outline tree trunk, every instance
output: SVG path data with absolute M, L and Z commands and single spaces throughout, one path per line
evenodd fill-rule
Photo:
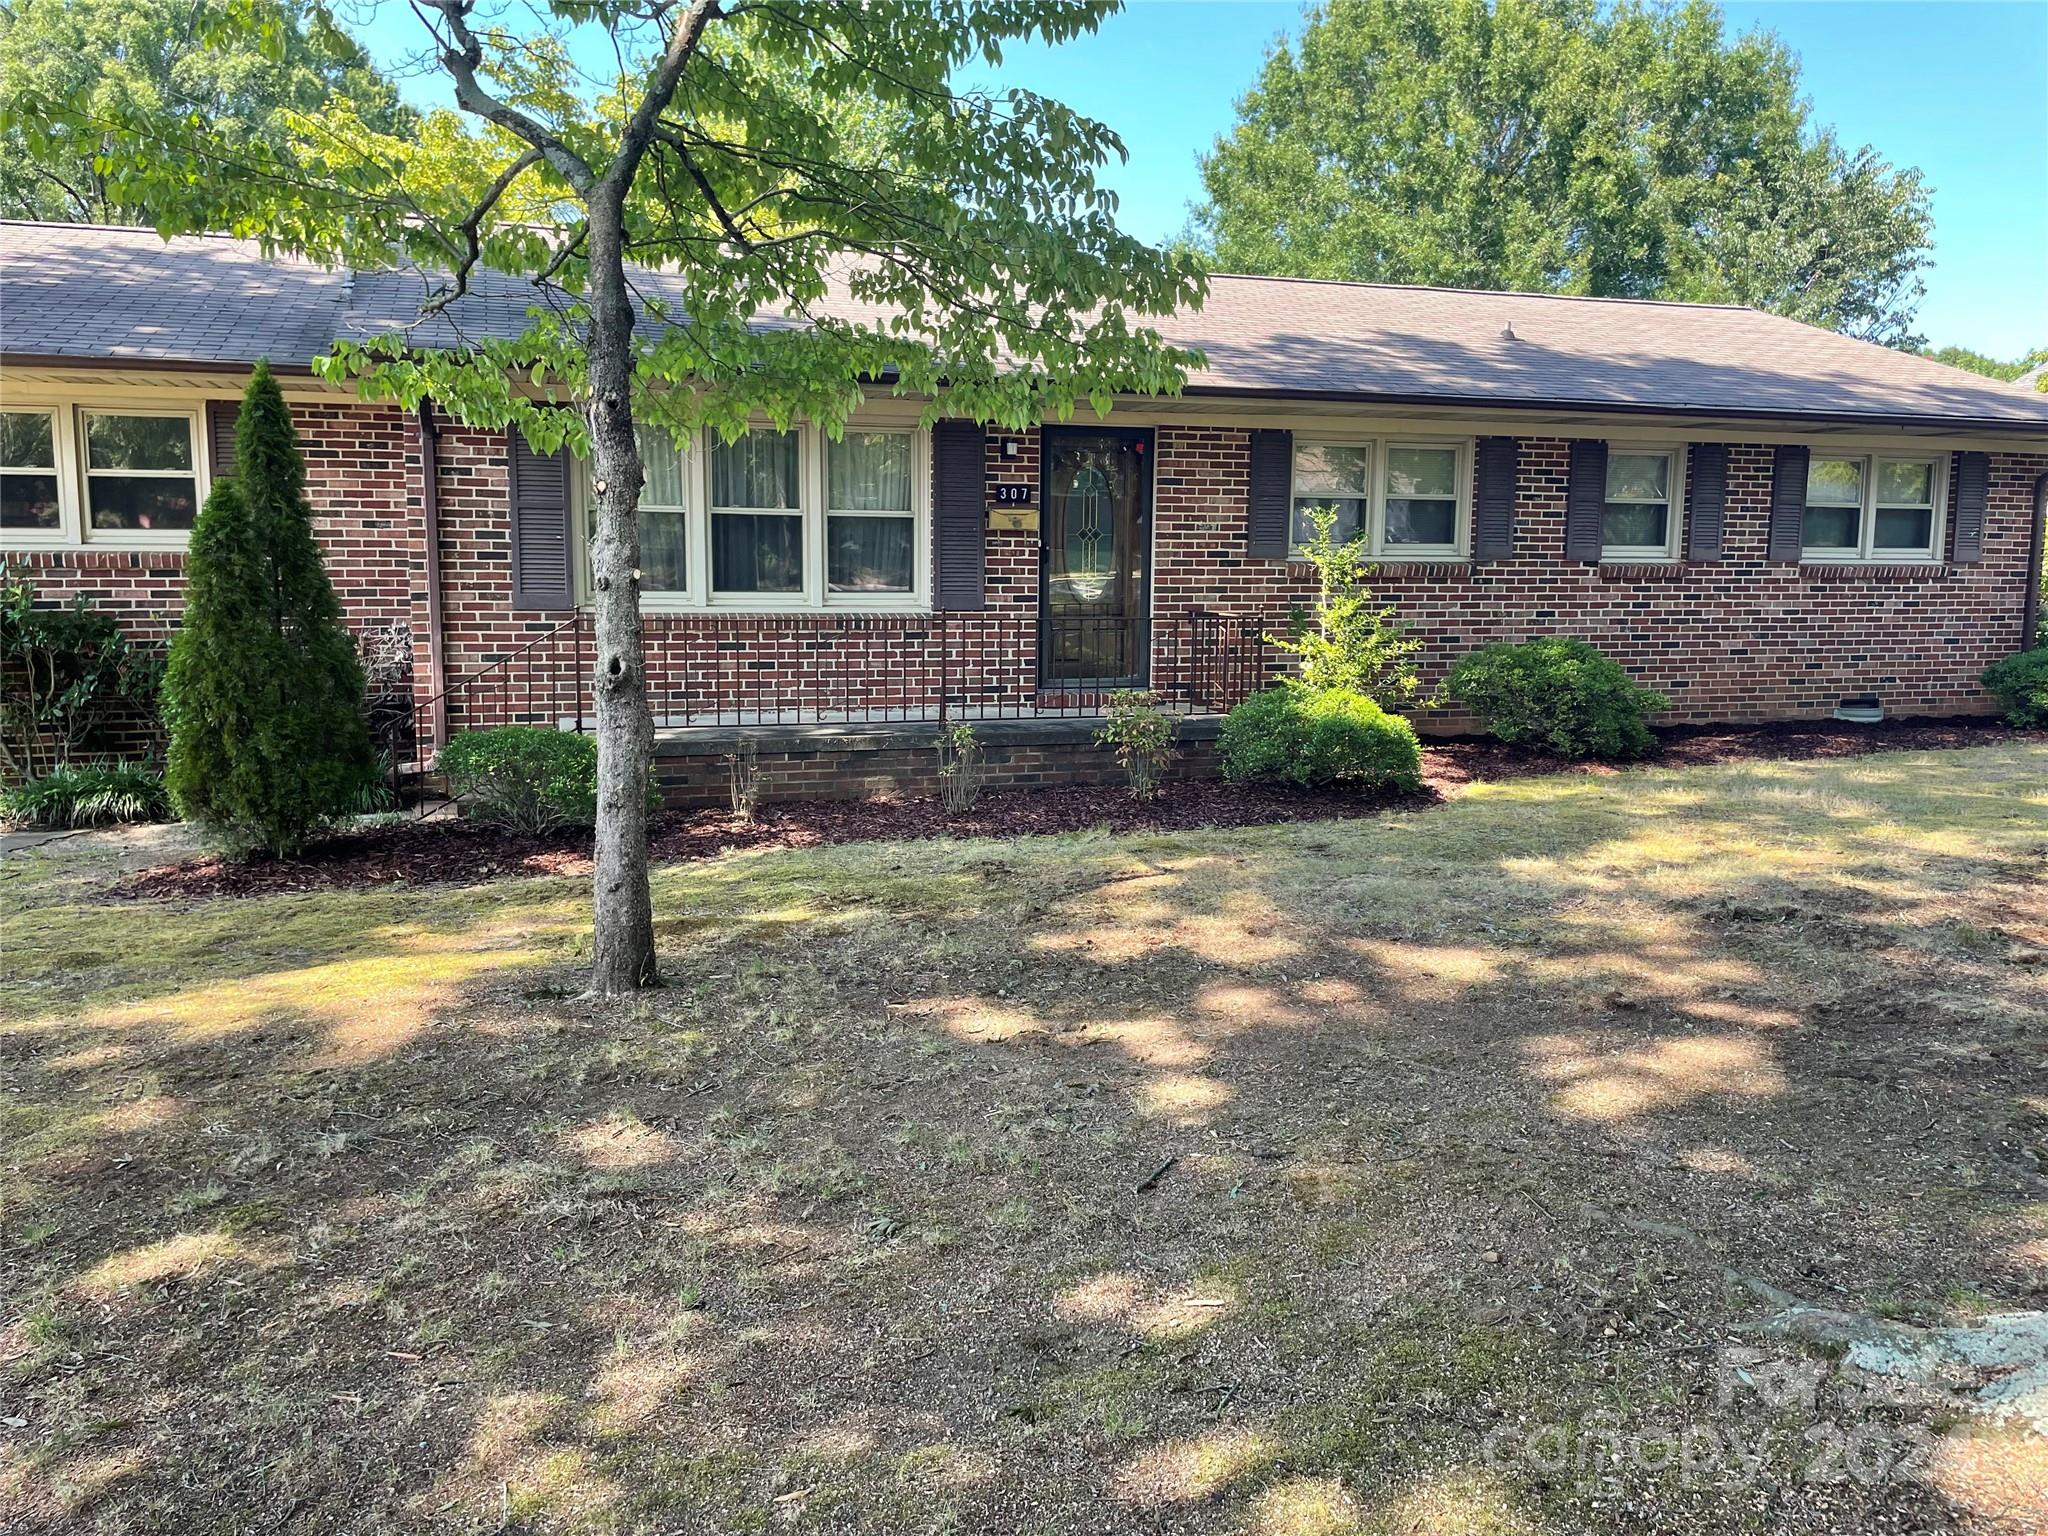
M 594 890 L 593 994 L 612 997 L 657 984 L 647 841 L 647 792 L 652 746 L 641 618 L 637 508 L 644 475 L 633 428 L 631 336 L 635 318 L 623 269 L 623 216 L 616 199 L 594 199 L 588 213 L 589 291 L 592 315 L 588 345 L 590 396 L 587 406 L 598 520 L 592 549 L 598 778 Z

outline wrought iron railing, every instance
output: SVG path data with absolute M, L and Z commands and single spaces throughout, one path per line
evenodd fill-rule
M 1172 709 L 1221 714 L 1278 676 L 1285 658 L 1265 637 L 1273 623 L 1259 615 L 1192 609 L 1135 630 L 1128 619 L 1058 615 L 1044 637 L 1035 615 L 991 610 L 904 615 L 856 614 L 650 616 L 644 633 L 649 702 L 657 729 L 711 725 L 932 723 L 1093 716 L 1119 688 L 1146 688 Z M 434 753 L 455 730 L 511 724 L 537 724 L 581 732 L 595 727 L 592 616 L 581 613 L 452 682 L 439 697 L 391 696 L 375 702 L 372 711 L 400 801 L 416 800 L 430 777 Z

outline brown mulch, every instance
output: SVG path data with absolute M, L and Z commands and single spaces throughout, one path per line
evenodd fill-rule
M 1523 751 L 1485 740 L 1449 740 L 1424 746 L 1424 791 L 1413 796 L 1240 787 L 1210 780 L 1176 782 L 1155 802 L 1140 805 L 1118 785 L 1073 785 L 985 792 L 969 815 L 949 818 L 932 799 L 788 802 L 763 806 L 750 822 L 718 809 L 667 813 L 657 819 L 650 844 L 655 863 L 681 862 L 744 849 L 802 848 L 837 843 L 956 836 L 1012 837 L 1100 828 L 1115 832 L 1190 830 L 1370 816 L 1393 806 L 1433 804 L 1471 783 L 1559 773 L 1613 774 L 1624 768 Z M 130 898 L 185 899 L 402 884 L 480 884 L 508 876 L 586 876 L 593 866 L 587 832 L 533 838 L 461 821 L 439 819 L 398 823 L 321 839 L 295 860 L 235 861 L 209 856 L 143 869 L 116 886 L 112 894 Z M 1766 760 L 1829 759 L 1892 751 L 1946 750 L 2019 741 L 2048 743 L 2048 731 L 2015 729 L 1976 716 L 1947 720 L 1888 721 L 1873 727 L 1799 721 L 1748 727 L 1677 727 L 1660 732 L 1659 767 Z

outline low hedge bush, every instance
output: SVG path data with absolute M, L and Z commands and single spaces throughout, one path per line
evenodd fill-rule
M 1284 683 L 1253 696 L 1229 713 L 1219 737 L 1218 750 L 1223 775 L 1234 782 L 1263 781 L 1289 783 L 1305 787 L 1339 784 L 1366 789 L 1415 789 L 1420 787 L 1420 749 L 1413 727 L 1403 718 L 1388 713 L 1362 694 L 1342 688 L 1316 690 Z
M 1489 732 L 1507 744 L 1543 748 L 1564 757 L 1625 758 L 1644 756 L 1657 747 L 1648 716 L 1670 703 L 1664 695 L 1638 685 L 1620 665 L 1584 640 L 1559 636 L 1524 643 L 1491 645 L 1459 661 L 1446 679 L 1447 692 L 1474 714 Z
M 2016 726 L 2048 726 L 2048 644 L 1996 662 L 1982 674 L 1982 682 L 2006 707 L 2007 722 Z
M 172 810 L 161 771 L 153 765 L 119 762 L 92 766 L 62 764 L 43 776 L 27 781 L 0 794 L 0 819 L 16 825 L 50 828 L 72 828 L 121 823 L 166 821 Z
M 539 726 L 507 726 L 456 733 L 440 756 L 440 767 L 455 794 L 476 818 L 530 834 L 542 834 L 566 825 L 594 825 L 597 803 L 597 744 L 593 737 Z

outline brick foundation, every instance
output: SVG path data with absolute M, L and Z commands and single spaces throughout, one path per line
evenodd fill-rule
M 753 742 L 764 801 L 936 796 L 940 791 L 933 727 L 885 731 L 755 728 L 731 731 L 704 729 L 667 734 L 656 741 L 656 773 L 665 805 L 673 808 L 725 807 L 730 804 L 731 755 L 742 738 Z M 1126 775 L 1110 751 L 1092 742 L 1099 721 L 1076 719 L 1044 722 L 992 723 L 981 728 L 984 789 L 1020 788 L 1079 783 L 1123 783 Z M 1215 720 L 1185 721 L 1167 778 L 1209 778 L 1215 774 Z

